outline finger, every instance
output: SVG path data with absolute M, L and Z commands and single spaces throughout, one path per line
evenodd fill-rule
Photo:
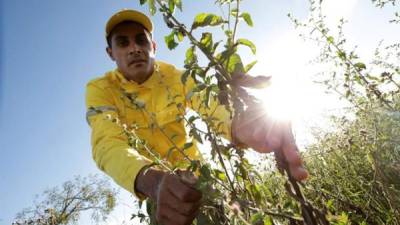
M 192 203 L 184 202 L 180 202 L 176 197 L 175 201 L 170 201 L 166 203 L 165 204 L 176 211 L 180 214 L 186 216 L 191 216 L 195 215 L 200 207 L 201 202 L 200 201 Z
M 297 180 L 303 180 L 307 178 L 308 174 L 306 170 L 304 169 L 303 164 L 300 153 L 297 146 L 295 142 L 295 139 L 293 135 L 290 123 L 285 123 L 283 131 L 284 131 L 283 138 L 283 145 L 282 147 L 283 153 L 289 165 L 289 169 L 292 176 L 294 178 Z
M 302 166 L 291 166 L 290 164 L 289 168 L 291 175 L 293 178 L 299 181 L 304 180 L 308 177 L 308 173 L 306 169 Z
M 160 208 L 162 208 L 159 212 L 160 214 L 156 217 L 160 219 L 158 222 L 160 222 L 164 225 L 170 225 L 168 224 L 175 225 L 190 225 L 193 221 L 196 215 L 196 214 L 191 215 L 189 216 L 185 216 L 181 214 L 172 208 L 171 208 L 167 206 L 163 206 Z
M 195 214 L 199 207 L 200 207 L 201 201 L 195 202 L 183 202 L 178 199 L 175 195 L 168 190 L 169 191 L 164 191 L 159 197 L 158 201 L 158 205 L 162 207 L 169 207 L 173 209 L 183 215 L 188 216 Z
M 301 166 L 302 164 L 302 160 L 296 144 L 285 141 L 284 142 L 282 148 L 284 155 L 288 163 L 293 166 Z
M 176 175 L 171 175 L 171 178 L 167 181 L 169 182 L 167 186 L 169 191 L 182 202 L 196 202 L 200 200 L 202 196 L 201 192 L 193 188 L 181 181 L 181 179 Z
M 238 72 L 232 74 L 232 80 L 235 85 L 246 87 L 259 88 L 263 88 L 267 87 L 270 83 L 271 77 L 269 76 L 261 76 L 263 75 L 257 76 L 251 76 L 244 73 L 240 73 Z
M 177 173 L 180 177 L 182 182 L 190 186 L 190 187 L 194 187 L 196 184 L 198 180 L 198 178 L 193 172 L 186 170 L 177 170 Z

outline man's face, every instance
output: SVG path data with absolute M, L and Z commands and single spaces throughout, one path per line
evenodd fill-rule
M 142 83 L 150 77 L 154 69 L 154 61 L 155 43 L 151 41 L 151 37 L 147 30 L 142 25 L 132 22 L 125 22 L 118 25 L 112 30 L 111 37 L 111 47 L 107 47 L 107 52 L 113 61 L 115 61 L 119 70 L 128 80 L 132 80 L 138 83 Z

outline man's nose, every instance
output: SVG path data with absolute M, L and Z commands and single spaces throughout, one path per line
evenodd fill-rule
M 129 47 L 129 53 L 132 54 L 136 54 L 141 53 L 142 50 L 140 45 L 138 45 L 135 41 L 131 41 Z

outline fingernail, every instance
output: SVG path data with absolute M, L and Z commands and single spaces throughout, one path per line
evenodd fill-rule
M 298 180 L 305 180 L 308 176 L 308 172 L 305 168 L 301 167 L 298 169 Z

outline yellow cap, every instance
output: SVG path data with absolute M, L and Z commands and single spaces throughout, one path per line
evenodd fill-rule
M 124 21 L 131 21 L 136 22 L 140 24 L 147 30 L 151 33 L 153 32 L 153 25 L 151 19 L 146 15 L 141 12 L 135 10 L 129 9 L 124 9 L 120 11 L 111 16 L 106 25 L 106 37 L 109 37 L 108 36 L 114 27 L 118 24 Z

